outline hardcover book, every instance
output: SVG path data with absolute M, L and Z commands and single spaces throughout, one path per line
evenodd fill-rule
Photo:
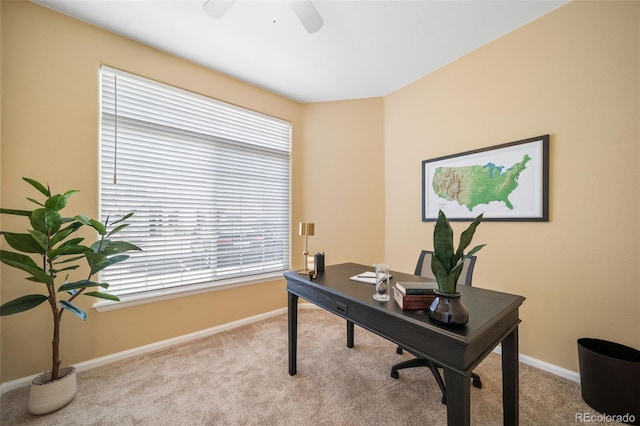
M 393 287 L 393 295 L 394 299 L 400 308 L 404 310 L 419 309 L 428 309 L 435 298 L 435 295 L 407 295 L 401 292 L 397 287 Z
M 435 295 L 434 290 L 437 290 L 437 282 L 396 282 L 396 287 L 403 293 L 407 295 Z

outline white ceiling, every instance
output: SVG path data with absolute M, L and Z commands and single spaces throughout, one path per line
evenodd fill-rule
M 300 102 L 314 102 L 384 96 L 408 84 L 454 60 L 564 4 L 566 0 L 424 0 L 403 1 L 359 0 L 312 0 L 325 23 L 317 33 L 308 34 L 286 1 L 237 1 L 220 20 L 208 16 L 203 9 L 204 0 L 32 0 L 35 2 L 124 36 Z

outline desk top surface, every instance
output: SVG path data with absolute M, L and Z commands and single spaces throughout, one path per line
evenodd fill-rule
M 353 263 L 346 263 L 335 265 L 327 266 L 324 273 L 319 274 L 311 281 L 308 276 L 300 275 L 296 272 L 288 272 L 283 275 L 289 280 L 304 283 L 321 288 L 325 291 L 394 316 L 399 317 L 423 327 L 442 333 L 447 334 L 452 338 L 468 342 L 488 328 L 494 326 L 504 318 L 506 314 L 517 310 L 526 298 L 521 296 L 469 286 L 460 285 L 456 288 L 462 295 L 461 299 L 469 311 L 469 321 L 467 325 L 460 327 L 448 327 L 437 324 L 430 319 L 425 311 L 402 310 L 393 299 L 387 302 L 378 302 L 372 298 L 375 290 L 372 284 L 349 280 L 350 277 L 373 269 L 369 266 Z M 422 281 L 421 277 L 415 275 L 392 271 L 391 287 L 398 281 Z

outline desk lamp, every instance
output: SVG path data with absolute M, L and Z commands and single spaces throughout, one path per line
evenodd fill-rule
M 309 256 L 308 247 L 308 237 L 314 235 L 315 224 L 313 223 L 299 222 L 299 235 L 305 237 L 305 250 L 303 251 L 304 263 L 304 269 L 298 273 L 305 275 L 309 275 L 310 273 L 308 266 L 308 254 Z

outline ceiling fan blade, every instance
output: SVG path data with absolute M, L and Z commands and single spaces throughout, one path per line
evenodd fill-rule
M 233 5 L 235 2 L 235 0 L 208 0 L 203 6 L 203 8 L 208 15 L 214 18 L 220 19 Z
M 324 22 L 322 18 L 310 0 L 299 0 L 290 2 L 292 8 L 308 33 L 315 33 L 321 28 Z

